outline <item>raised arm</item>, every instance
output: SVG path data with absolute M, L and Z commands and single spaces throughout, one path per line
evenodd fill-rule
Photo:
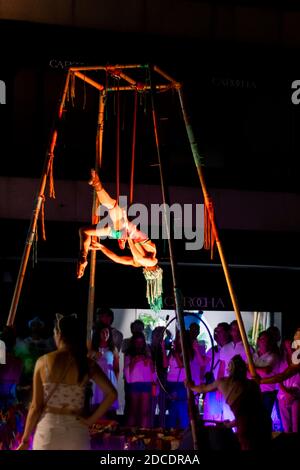
M 132 256 L 120 256 L 115 253 L 109 249 L 105 246 L 99 243 L 96 244 L 94 243 L 91 248 L 93 250 L 101 250 L 105 255 L 106 256 L 113 261 L 119 264 L 128 265 L 135 266 L 133 267 L 138 267 L 135 262 Z
M 258 381 L 262 384 L 273 384 L 281 382 L 295 375 L 300 372 L 300 366 L 298 363 L 297 365 L 291 364 L 291 365 L 287 367 L 284 371 L 271 377 L 266 378 L 262 378 Z
M 186 386 L 193 391 L 200 393 L 207 393 L 213 391 L 218 390 L 218 381 L 214 381 L 213 383 L 205 385 L 205 384 L 196 385 L 195 386 L 193 382 L 186 382 Z

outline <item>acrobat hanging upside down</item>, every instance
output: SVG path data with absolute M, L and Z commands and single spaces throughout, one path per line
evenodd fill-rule
M 150 307 L 155 311 L 159 311 L 162 307 L 162 270 L 158 265 L 158 261 L 156 257 L 156 246 L 152 241 L 131 222 L 127 220 L 126 212 L 118 205 L 116 200 L 111 198 L 104 188 L 95 170 L 91 170 L 91 178 L 89 183 L 96 191 L 99 202 L 107 208 L 112 222 L 112 226 L 99 227 L 95 224 L 80 228 L 79 232 L 80 238 L 80 251 L 77 266 L 77 279 L 81 278 L 84 274 L 85 269 L 88 263 L 87 258 L 89 250 L 101 250 L 108 258 L 117 263 L 130 266 L 143 268 L 143 273 L 147 283 L 147 297 Z M 98 237 L 109 237 L 117 240 L 121 249 L 125 248 L 127 241 L 131 254 L 130 256 L 120 256 L 115 253 L 102 244 L 91 239 L 95 236 Z

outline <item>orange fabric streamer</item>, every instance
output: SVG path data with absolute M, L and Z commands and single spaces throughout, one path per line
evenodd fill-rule
M 204 224 L 204 249 L 212 251 L 211 252 L 211 260 L 213 259 L 214 247 L 216 239 L 216 236 L 213 227 L 212 221 L 214 218 L 214 212 L 213 203 L 211 199 L 208 199 L 205 203 Z
M 49 169 L 49 197 L 54 198 L 56 197 L 55 192 L 54 184 L 53 167 L 54 154 L 51 154 L 50 156 Z
M 45 213 L 44 209 L 45 203 L 45 196 L 42 196 L 43 200 L 42 198 L 41 213 L 41 221 L 42 237 L 44 241 L 46 240 L 45 223 Z M 36 240 L 38 240 L 37 235 L 37 230 L 36 233 Z

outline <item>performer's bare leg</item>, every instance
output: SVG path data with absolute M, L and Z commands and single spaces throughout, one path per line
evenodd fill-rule
M 90 225 L 92 226 L 82 227 L 79 229 L 80 245 L 80 250 L 79 257 L 77 265 L 77 279 L 81 278 L 84 274 L 85 269 L 88 263 L 87 258 L 90 247 L 92 243 L 92 237 L 96 236 L 98 237 L 105 236 L 109 236 L 111 229 L 110 227 L 97 228 L 97 225 Z
M 89 184 L 94 187 L 95 191 L 96 191 L 99 202 L 109 210 L 109 214 L 114 226 L 114 230 L 121 230 L 124 225 L 123 215 L 123 211 L 117 203 L 117 201 L 110 196 L 104 188 L 96 171 L 92 169 L 91 172 L 91 178 Z

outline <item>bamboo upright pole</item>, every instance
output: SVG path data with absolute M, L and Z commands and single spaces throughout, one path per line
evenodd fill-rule
M 34 207 L 25 245 L 22 257 L 14 292 L 7 322 L 7 326 L 13 326 L 19 301 L 25 276 L 31 249 L 33 243 L 39 214 L 44 198 L 45 189 L 49 172 L 54 156 L 54 151 L 58 134 L 58 127 L 63 115 L 63 111 L 70 79 L 70 72 L 68 72 L 59 104 L 56 123 L 54 124 L 54 128 L 52 132 L 50 143 L 47 150 L 42 174 L 36 198 L 36 202 Z
M 255 310 L 253 318 L 252 335 L 252 341 L 253 345 L 255 343 L 256 333 L 256 328 L 258 312 L 256 311 Z
M 152 90 L 151 97 L 152 117 L 153 119 L 154 131 L 157 153 L 160 175 L 160 179 L 164 212 L 164 219 L 168 241 L 168 245 L 172 275 L 176 315 L 179 322 L 180 330 L 180 335 L 184 366 L 186 374 L 187 381 L 191 382 L 192 380 L 189 358 L 187 352 L 187 343 L 185 329 L 183 306 L 183 297 L 180 289 L 177 284 L 176 265 L 174 253 L 173 242 L 171 238 L 169 222 L 168 218 L 166 214 L 167 194 L 160 150 L 160 145 L 158 131 L 158 126 L 154 94 L 155 86 L 151 81 L 151 86 Z M 194 449 L 198 450 L 198 440 L 196 428 L 196 410 L 193 392 L 187 388 L 188 404 L 189 414 L 193 441 Z M 150 79 L 151 77 L 151 71 L 149 66 Z
M 237 320 L 239 329 L 245 350 L 246 353 L 250 371 L 252 376 L 256 376 L 256 373 L 249 345 L 244 325 L 238 304 L 238 301 L 233 286 L 225 257 L 214 218 L 210 210 L 208 210 L 210 220 L 216 241 L 216 243 L 220 258 L 227 285 Z M 209 209 L 209 197 L 204 176 L 202 169 L 200 155 L 198 147 L 188 115 L 185 110 L 183 93 L 181 85 L 177 89 L 182 112 L 188 137 L 199 178 L 204 198 L 206 208 Z
M 254 344 L 258 343 L 257 342 L 258 335 L 259 331 L 260 321 L 260 316 L 261 318 L 260 312 L 256 312 L 256 318 L 254 339 Z
M 93 322 L 95 299 L 95 286 L 96 264 L 96 251 L 92 250 L 90 254 L 90 266 L 89 289 L 88 297 L 87 316 L 87 341 L 88 347 L 91 346 L 91 335 Z M 102 164 L 103 134 L 104 136 L 104 120 L 105 100 L 106 96 L 104 91 L 101 91 L 100 94 L 99 104 L 98 119 L 97 134 L 96 139 L 96 153 L 95 168 L 97 172 Z M 98 207 L 97 200 L 97 195 L 95 190 L 94 192 L 93 200 L 92 217 L 92 224 L 97 224 L 99 221 L 99 217 L 96 212 Z

